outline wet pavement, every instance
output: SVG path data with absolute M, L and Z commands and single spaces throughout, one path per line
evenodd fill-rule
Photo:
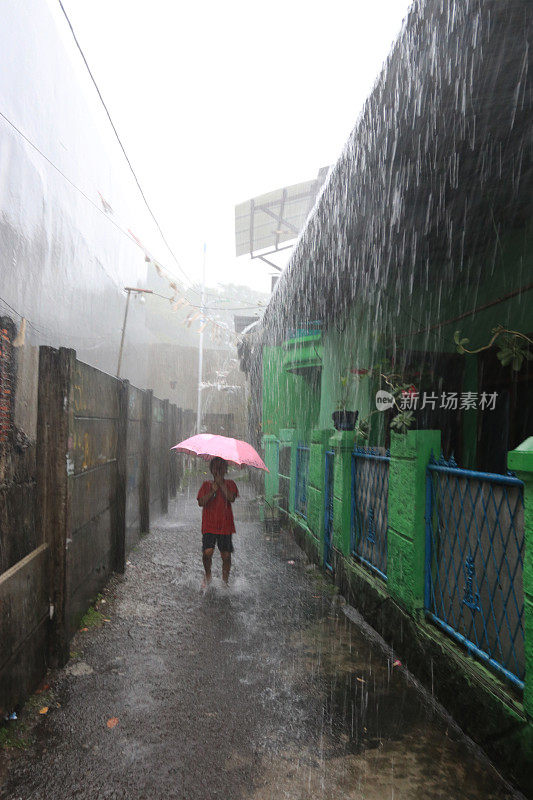
M 4 763 L 1 800 L 50 800 L 117 798 L 135 800 L 286 799 L 411 800 L 441 798 L 500 800 L 514 796 L 482 754 L 438 710 L 365 627 L 350 621 L 358 618 L 287 534 L 265 534 L 257 520 L 257 504 L 251 497 L 237 500 L 235 550 L 229 591 L 220 584 L 220 557 L 215 553 L 213 585 L 202 593 L 200 514 L 192 493 L 179 496 L 169 515 L 157 522 L 131 555 L 125 576 L 112 581 L 105 606 L 108 623 L 77 634 L 72 644 L 73 657 L 65 669 L 50 676 L 53 695 L 48 714 L 37 719 L 34 744 Z

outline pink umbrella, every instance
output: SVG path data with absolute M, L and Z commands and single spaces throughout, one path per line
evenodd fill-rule
M 250 466 L 270 472 L 254 448 L 249 444 L 243 441 L 228 437 L 206 433 L 193 436 L 177 444 L 172 449 L 182 452 L 199 456 L 207 461 L 218 456 L 240 467 L 244 465 Z

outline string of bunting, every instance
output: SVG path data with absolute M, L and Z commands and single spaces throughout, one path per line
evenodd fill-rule
M 191 309 L 181 324 L 189 328 L 196 322 L 200 323 L 196 333 L 207 331 L 214 343 L 220 342 L 225 338 L 230 339 L 235 346 L 241 341 L 241 337 L 234 332 L 228 325 L 218 322 L 198 308 L 185 297 L 183 289 L 177 282 L 174 277 L 169 274 L 162 265 L 151 256 L 130 230 L 129 232 L 145 254 L 145 261 L 151 263 L 159 276 L 168 282 L 169 287 L 173 292 L 173 296 L 169 298 L 162 298 L 170 301 L 172 311 L 176 312 L 187 307 Z

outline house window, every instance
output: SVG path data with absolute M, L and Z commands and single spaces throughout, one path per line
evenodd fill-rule
M 13 347 L 14 327 L 11 321 L 0 317 L 0 444 L 7 443 L 11 437 L 13 414 L 13 376 L 14 358 Z

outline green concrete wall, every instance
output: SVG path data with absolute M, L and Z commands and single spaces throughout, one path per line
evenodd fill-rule
M 405 435 L 391 433 L 391 458 L 389 474 L 388 517 L 388 590 L 393 598 L 414 615 L 421 615 L 424 607 L 425 564 L 425 551 L 426 469 L 431 453 L 440 453 L 440 431 L 410 431 Z
M 525 664 L 524 707 L 531 720 L 533 717 L 533 437 L 529 437 L 525 442 L 508 455 L 508 465 L 524 483 L 524 530 L 525 536 L 523 574 L 524 608 Z
M 456 349 L 453 336 L 456 329 L 470 339 L 472 348 L 486 344 L 490 340 L 492 328 L 500 324 L 527 334 L 533 330 L 533 305 L 531 292 L 495 302 L 523 286 L 530 284 L 533 271 L 533 226 L 526 230 L 502 236 L 496 259 L 491 251 L 484 261 L 462 268 L 458 265 L 451 276 L 449 267 L 443 269 L 441 275 L 433 265 L 433 276 L 426 283 L 413 286 L 409 296 L 402 285 L 404 296 L 399 299 L 397 291 L 388 291 L 386 297 L 381 299 L 387 325 L 384 331 L 387 336 L 395 335 L 404 346 L 407 342 L 412 350 L 427 350 L 453 353 Z M 463 313 L 487 305 L 491 305 L 462 320 L 446 322 Z M 437 325 L 431 330 L 415 336 L 416 331 Z M 435 275 L 439 275 L 440 284 L 436 279 Z
M 374 408 L 375 385 L 368 377 L 355 375 L 351 370 L 358 369 L 372 369 L 380 358 L 381 346 L 374 332 L 369 330 L 363 308 L 353 308 L 348 311 L 341 326 L 333 326 L 323 333 L 323 359 L 320 404 L 319 427 L 323 429 L 332 428 L 332 413 L 341 406 L 342 391 L 340 377 L 349 374 L 348 400 L 346 406 L 350 410 L 358 410 L 360 418 L 366 418 Z
M 533 232 L 528 232 L 501 238 L 498 254 L 488 253 L 486 263 L 451 270 L 443 267 L 441 274 L 432 267 L 432 278 L 418 286 L 381 286 L 374 303 L 360 302 L 326 322 L 320 338 L 264 348 L 263 425 L 267 465 L 275 467 L 274 447 L 267 436 L 291 443 L 290 520 L 322 563 L 324 534 L 324 473 L 326 448 L 335 452 L 334 471 L 332 557 L 336 575 L 344 575 L 350 586 L 356 582 L 358 603 L 365 605 L 364 593 L 378 597 L 370 616 L 388 602 L 393 618 L 409 622 L 409 635 L 416 639 L 415 651 L 445 653 L 444 662 L 457 672 L 449 678 L 448 695 L 453 699 L 453 683 L 460 678 L 484 710 L 471 721 L 474 735 L 477 720 L 484 718 L 494 731 L 510 726 L 515 731 L 504 746 L 512 752 L 511 738 L 515 736 L 517 752 L 533 754 L 533 516 L 533 456 L 530 442 L 509 454 L 509 468 L 514 469 L 525 484 L 524 624 L 526 641 L 526 674 L 523 701 L 510 693 L 499 678 L 424 619 L 426 469 L 431 450 L 440 453 L 440 431 L 412 430 L 402 436 L 391 431 L 391 456 L 389 481 L 388 582 L 371 574 L 351 556 L 351 455 L 356 434 L 332 431 L 332 412 L 339 408 L 341 375 L 351 375 L 346 407 L 371 420 L 368 443 L 374 446 L 385 443 L 384 414 L 375 410 L 376 379 L 360 374 L 377 366 L 388 352 L 455 353 L 454 332 L 459 329 L 472 348 L 486 344 L 497 324 L 528 334 L 533 331 L 533 298 L 531 293 L 506 298 L 509 293 L 529 283 L 533 268 Z M 307 521 L 293 515 L 297 441 L 306 441 L 310 445 Z M 478 412 L 473 410 L 461 414 L 462 468 L 476 468 L 478 425 Z M 463 364 L 463 391 L 478 392 L 479 357 L 466 354 Z M 275 476 L 267 480 L 267 492 L 274 497 L 277 487 Z M 456 322 L 452 318 L 484 305 L 489 306 Z M 481 281 L 472 280 L 477 270 Z
M 322 545 L 320 551 L 323 555 L 324 527 L 324 505 L 325 455 L 331 431 L 316 429 L 311 432 L 309 444 L 310 448 L 309 471 L 307 491 L 308 500 L 307 513 L 307 524 L 312 534 Z
M 272 435 L 265 435 L 263 438 L 264 461 L 269 471 L 265 476 L 265 498 L 268 504 L 271 504 L 274 496 L 279 493 L 279 475 L 278 471 L 279 463 L 279 444 L 277 438 Z
M 263 433 L 277 435 L 280 429 L 295 428 L 301 440 L 306 441 L 318 419 L 320 399 L 318 381 L 302 375 L 287 372 L 284 366 L 287 351 L 282 347 L 271 346 L 263 348 Z

